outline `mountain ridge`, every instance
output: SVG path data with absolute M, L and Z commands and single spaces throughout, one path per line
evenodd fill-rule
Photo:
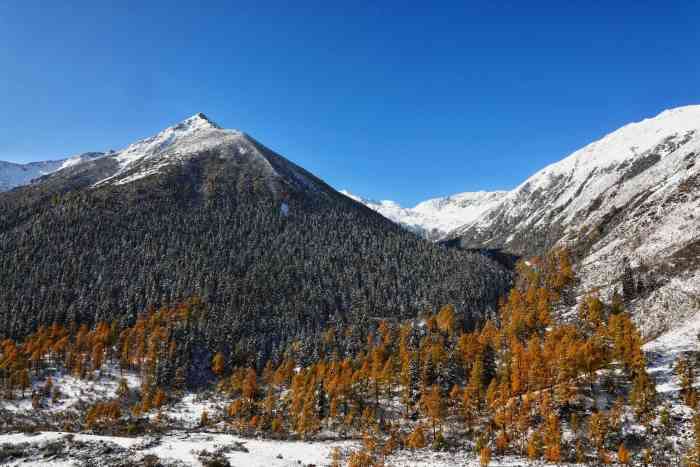
M 668 109 L 654 117 L 626 125 L 587 145 L 563 159 L 536 172 L 480 217 L 452 231 L 447 237 L 466 248 L 498 248 L 520 255 L 535 255 L 555 246 L 565 246 L 577 251 L 581 280 L 580 295 L 597 289 L 605 298 L 625 291 L 627 307 L 633 311 L 646 335 L 655 335 L 694 315 L 698 306 L 700 265 L 697 255 L 700 230 L 700 177 L 697 159 L 700 152 L 700 105 Z

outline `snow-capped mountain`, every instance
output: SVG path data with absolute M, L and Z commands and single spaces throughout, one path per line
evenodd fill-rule
M 53 173 L 55 177 L 70 176 L 81 173 L 91 180 L 93 186 L 126 184 L 157 173 L 173 165 L 182 164 L 193 156 L 216 149 L 229 148 L 224 153 L 253 159 L 271 176 L 290 175 L 298 187 L 305 187 L 315 191 L 320 190 L 304 170 L 270 156 L 251 138 L 240 131 L 223 129 L 203 114 L 199 113 L 150 137 L 136 142 L 121 150 L 108 153 L 88 153 L 62 160 L 27 164 L 0 163 L 0 191 L 27 184 L 32 180 Z M 345 191 L 345 195 L 363 204 L 393 221 L 431 240 L 438 240 L 451 230 L 474 219 L 497 202 L 507 193 L 503 191 L 464 193 L 424 201 L 412 208 L 405 208 L 392 201 L 378 202 L 364 199 Z M 80 165 L 81 162 L 92 161 L 98 158 L 102 159 L 97 163 Z M 71 169 L 64 173 L 58 174 L 62 169 Z
M 223 129 L 200 113 L 147 138 L 136 142 L 119 151 L 71 165 L 40 178 L 37 182 L 0 194 L 0 257 L 3 285 L 0 289 L 0 322 L 11 322 L 19 330 L 69 317 L 111 321 L 144 309 L 195 295 L 206 299 L 211 315 L 212 339 L 234 343 L 239 352 L 272 352 L 287 346 L 289 339 L 311 339 L 334 320 L 363 323 L 378 309 L 388 318 L 407 319 L 450 300 L 466 319 L 476 320 L 493 309 L 511 281 L 512 273 L 496 261 L 476 252 L 451 251 L 425 242 L 373 211 L 336 191 L 322 180 L 240 131 Z
M 411 208 L 402 207 L 398 203 L 389 200 L 377 201 L 365 199 L 343 189 L 342 193 L 374 210 L 391 220 L 420 235 L 432 240 L 437 240 L 454 229 L 477 218 L 484 212 L 498 203 L 508 192 L 500 191 L 488 192 L 484 191 L 459 193 L 454 195 L 426 200 Z
M 22 164 L 0 161 L 0 191 L 6 191 L 19 186 L 25 185 L 38 178 L 85 161 L 101 157 L 104 153 L 91 152 L 89 153 L 79 154 L 68 158 L 52 161 L 45 161 Z
M 48 173 L 47 184 L 60 184 L 62 180 L 78 181 L 82 185 L 88 183 L 92 188 L 123 185 L 184 166 L 196 159 L 212 157 L 222 162 L 229 161 L 254 172 L 266 180 L 267 185 L 283 198 L 288 190 L 306 190 L 310 192 L 336 192 L 330 187 L 300 167 L 270 151 L 245 133 L 237 130 L 223 129 L 203 114 L 199 113 L 150 137 L 138 141 L 121 150 L 82 160 L 68 159 Z
M 580 260 L 581 293 L 598 288 L 605 294 L 624 292 L 626 301 L 649 335 L 668 328 L 676 321 L 696 313 L 700 304 L 700 163 L 700 106 L 688 106 L 665 111 L 655 117 L 627 125 L 536 173 L 481 216 L 450 233 L 449 238 L 458 239 L 463 247 L 495 247 L 526 255 L 540 252 L 553 245 L 564 244 L 574 248 Z

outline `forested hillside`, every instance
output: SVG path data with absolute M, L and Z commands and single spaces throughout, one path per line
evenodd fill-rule
M 225 351 L 233 362 L 260 365 L 270 357 L 277 358 L 291 342 L 301 340 L 306 356 L 317 355 L 321 332 L 330 326 L 366 328 L 373 319 L 405 319 L 452 302 L 460 316 L 471 328 L 495 310 L 496 302 L 510 284 L 511 273 L 497 263 L 477 253 L 449 251 L 414 236 L 361 205 L 336 192 L 320 180 L 241 133 L 220 129 L 202 116 L 197 116 L 122 151 L 59 171 L 29 186 L 0 194 L 0 336 L 22 338 L 43 325 L 58 323 L 67 326 L 117 320 L 122 325 L 133 324 L 138 313 L 196 296 L 206 305 L 209 317 L 196 344 L 205 352 Z M 348 338 L 347 348 L 358 348 L 360 342 Z
M 451 457 L 478 458 L 483 467 L 498 459 L 593 465 L 695 466 L 699 460 L 700 418 L 693 415 L 698 406 L 696 354 L 679 356 L 674 365 L 681 384 L 678 405 L 657 393 L 655 378 L 649 374 L 640 334 L 619 301 L 606 303 L 593 293 L 579 307 L 576 316 L 561 316 L 576 278 L 567 251 L 559 251 L 519 264 L 516 286 L 500 304 L 498 315 L 470 331 L 451 305 L 408 321 L 375 320 L 363 334 L 349 327 L 326 326 L 316 355 L 310 361 L 302 350 L 303 341 L 291 342 L 277 360 L 266 360 L 262 367 L 231 365 L 231 353 L 220 350 L 206 362 L 190 360 L 191 342 L 211 325 L 206 306 L 197 299 L 141 314 L 131 326 L 102 322 L 93 327 L 67 327 L 57 324 L 43 328 L 22 341 L 5 340 L 0 348 L 0 376 L 7 407 L 18 406 L 31 395 L 31 411 L 16 409 L 3 412 L 1 429 L 56 429 L 125 437 L 146 433 L 163 435 L 184 428 L 281 440 L 362 439 L 353 448 L 334 451 L 331 464 L 364 467 L 391 465 L 398 459 L 418 459 L 426 453 L 447 453 Z M 194 370 L 210 372 L 215 378 L 212 392 L 202 393 L 193 401 L 187 393 L 187 374 Z M 80 381 L 97 381 L 103 396 L 85 395 L 71 402 Z M 213 453 L 199 453 L 202 465 L 228 465 L 226 448 Z M 347 347 L 348 337 L 360 343 L 356 349 Z M 207 464 L 210 454 L 222 464 Z

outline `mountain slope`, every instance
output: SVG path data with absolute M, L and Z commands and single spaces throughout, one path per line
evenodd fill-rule
M 648 335 L 670 328 L 675 321 L 694 315 L 700 302 L 700 177 L 700 165 L 697 160 L 700 152 L 700 106 L 689 106 L 666 111 L 653 118 L 627 125 L 535 174 L 506 196 L 502 201 L 479 218 L 453 231 L 448 237 L 460 240 L 461 246 L 501 248 L 520 254 L 537 254 L 554 245 L 561 244 L 573 247 L 580 258 L 581 293 L 600 288 L 604 294 L 621 293 Z
M 22 336 L 41 324 L 122 320 L 129 322 L 146 307 L 172 303 L 193 296 L 201 296 L 210 315 L 201 338 L 209 350 L 222 349 L 235 359 L 259 362 L 270 356 L 278 357 L 294 341 L 301 355 L 313 355 L 318 336 L 328 326 L 355 325 L 359 333 L 346 341 L 348 348 L 359 345 L 363 331 L 377 324 L 373 317 L 407 318 L 452 302 L 469 326 L 494 309 L 497 300 L 510 283 L 510 273 L 483 255 L 450 251 L 415 237 L 367 208 L 338 193 L 321 180 L 240 132 L 222 129 L 199 114 L 152 137 L 133 144 L 123 150 L 59 170 L 30 185 L 0 194 L 0 335 Z
M 430 240 L 438 240 L 456 228 L 475 219 L 496 204 L 506 195 L 506 191 L 484 192 L 486 191 L 458 193 L 454 195 L 426 200 L 411 208 L 405 208 L 390 200 L 377 201 L 364 199 L 346 191 L 341 192 L 347 196 L 363 204 L 381 214 L 385 217 Z
M 91 152 L 77 155 L 64 159 L 53 161 L 31 162 L 33 163 L 22 164 L 0 161 L 0 192 L 9 190 L 16 187 L 28 184 L 33 180 L 70 166 L 75 165 L 84 161 L 101 157 L 102 153 Z

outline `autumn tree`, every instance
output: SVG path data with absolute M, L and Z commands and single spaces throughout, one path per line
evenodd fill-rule
M 545 459 L 551 462 L 561 462 L 561 439 L 562 435 L 558 415 L 553 412 L 546 417 L 545 424 L 544 446 L 545 448 L 544 453 Z
M 225 369 L 225 357 L 221 352 L 217 352 L 212 359 L 212 363 L 211 368 L 212 372 L 217 376 L 222 377 Z
M 601 411 L 595 412 L 589 417 L 589 437 L 594 447 L 600 452 L 604 451 L 604 447 L 609 428 L 607 416 Z
M 681 389 L 681 394 L 685 403 L 692 408 L 695 408 L 697 401 L 697 395 L 694 386 L 696 375 L 695 363 L 693 361 L 690 357 L 681 355 L 676 361 L 674 370 L 679 380 Z
M 427 445 L 423 429 L 423 428 L 419 423 L 415 428 L 411 434 L 407 437 L 406 442 L 406 446 L 412 449 L 422 449 Z
M 443 399 L 438 386 L 433 385 L 427 392 L 424 392 L 421 398 L 421 407 L 425 415 L 430 419 L 433 433 L 433 439 L 436 439 L 436 426 L 441 425 L 445 415 L 445 407 Z
M 210 424 L 210 420 L 208 411 L 206 409 L 202 411 L 200 415 L 200 419 L 199 423 L 200 427 L 206 427 Z
M 486 467 L 490 464 L 491 458 L 491 451 L 489 447 L 483 447 L 480 451 L 480 466 L 482 467 Z
M 165 392 L 161 387 L 157 388 L 153 396 L 152 402 L 152 406 L 156 408 L 159 408 L 163 406 L 167 400 L 167 396 Z
M 623 442 L 619 446 L 617 454 L 618 458 L 618 462 L 623 465 L 629 465 L 630 463 L 630 454 L 626 448 L 625 447 Z
M 528 442 L 527 451 L 527 455 L 530 460 L 536 460 L 541 458 L 542 454 L 542 437 L 539 431 L 535 430 L 531 435 Z

